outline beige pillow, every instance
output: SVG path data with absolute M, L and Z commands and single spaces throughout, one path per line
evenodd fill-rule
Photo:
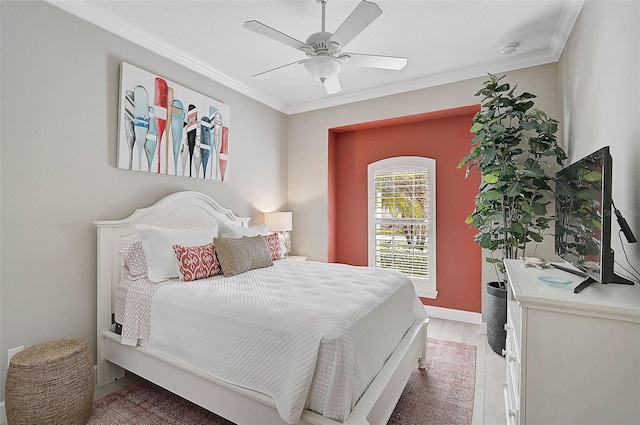
M 233 238 L 214 238 L 213 241 L 220 266 L 225 277 L 236 275 L 254 269 L 266 267 L 273 265 L 271 253 L 262 235 L 253 237 Z

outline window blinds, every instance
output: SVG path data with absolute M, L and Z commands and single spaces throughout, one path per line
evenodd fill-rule
M 394 172 L 375 172 L 374 179 L 375 207 L 373 224 L 375 228 L 375 263 L 376 267 L 398 270 L 412 277 L 429 278 L 429 218 L 430 206 L 428 201 L 429 187 L 428 173 L 426 169 Z

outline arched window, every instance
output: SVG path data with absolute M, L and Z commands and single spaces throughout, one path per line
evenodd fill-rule
M 435 159 L 420 157 L 395 157 L 378 161 L 368 165 L 369 242 L 369 266 L 401 271 L 411 279 L 419 296 L 436 299 L 436 201 L 435 190 L 436 186 Z

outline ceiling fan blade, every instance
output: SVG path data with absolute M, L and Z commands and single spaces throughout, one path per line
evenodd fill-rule
M 270 27 L 254 20 L 244 22 L 244 28 L 248 29 L 269 38 L 304 52 L 313 50 L 311 46 Z
M 280 74 L 286 71 L 293 65 L 301 64 L 307 61 L 307 58 L 302 60 L 296 61 L 264 72 L 253 75 L 253 78 L 261 80 L 269 78 Z
M 331 37 L 329 41 L 337 42 L 342 48 L 368 26 L 379 16 L 382 14 L 382 10 L 374 3 L 364 0 L 358 5 Z
M 350 53 L 346 53 L 340 56 L 350 56 L 346 63 L 358 66 L 394 70 L 401 70 L 407 65 L 407 58 L 376 55 Z
M 324 86 L 327 94 L 333 94 L 338 93 L 342 90 L 341 87 L 337 74 L 334 74 L 334 75 L 324 80 L 323 83 Z

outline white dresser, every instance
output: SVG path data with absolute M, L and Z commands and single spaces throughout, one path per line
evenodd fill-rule
M 505 400 L 507 424 L 573 424 L 577 425 L 598 424 L 640 424 L 640 285 L 598 284 L 594 283 L 578 294 L 573 294 L 573 288 L 581 282 L 581 278 L 559 270 L 526 268 L 517 260 L 505 260 L 509 286 L 507 301 L 507 323 Z M 538 279 L 539 276 L 563 277 L 574 281 L 564 287 L 554 287 Z

